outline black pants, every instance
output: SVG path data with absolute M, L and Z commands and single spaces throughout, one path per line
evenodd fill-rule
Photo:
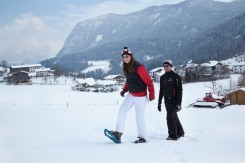
M 185 134 L 182 126 L 177 114 L 176 109 L 176 103 L 170 102 L 165 102 L 165 105 L 167 113 L 167 123 L 169 136 L 175 138 L 179 136 L 181 136 Z

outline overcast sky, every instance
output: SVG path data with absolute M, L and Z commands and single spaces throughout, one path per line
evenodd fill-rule
M 180 2 L 184 0 L 20 0 L 8 0 L 0 2 L 0 61 L 5 60 L 11 63 L 16 62 L 28 62 L 34 55 L 38 62 L 39 61 L 55 56 L 62 47 L 65 40 L 73 28 L 75 24 L 89 18 L 91 18 L 105 14 L 110 13 L 124 14 L 143 9 L 147 7 L 155 5 L 159 6 L 165 4 L 172 4 Z M 224 1 L 232 1 L 230 0 L 221 0 Z M 14 58 L 18 60 L 10 60 Z M 25 57 L 29 56 L 29 58 Z

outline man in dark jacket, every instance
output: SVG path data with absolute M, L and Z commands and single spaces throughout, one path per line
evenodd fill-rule
M 170 60 L 165 60 L 163 64 L 164 69 L 166 73 L 162 75 L 160 79 L 160 87 L 158 103 L 158 109 L 161 113 L 161 107 L 163 96 L 164 100 L 167 114 L 167 120 L 168 132 L 169 136 L 168 136 L 167 140 L 178 140 L 178 138 L 183 137 L 185 133 L 178 117 L 177 112 L 181 110 L 182 94 L 182 86 L 181 77 L 176 73 L 172 70 L 172 61 Z

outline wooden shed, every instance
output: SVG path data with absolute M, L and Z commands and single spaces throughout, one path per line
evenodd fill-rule
M 245 86 L 244 88 L 240 88 L 236 90 L 229 92 L 226 94 L 229 98 L 230 99 L 230 103 L 232 104 L 245 105 Z

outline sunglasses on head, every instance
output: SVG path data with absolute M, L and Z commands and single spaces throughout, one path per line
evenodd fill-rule
M 130 56 L 128 55 L 123 55 L 122 58 L 128 58 Z

